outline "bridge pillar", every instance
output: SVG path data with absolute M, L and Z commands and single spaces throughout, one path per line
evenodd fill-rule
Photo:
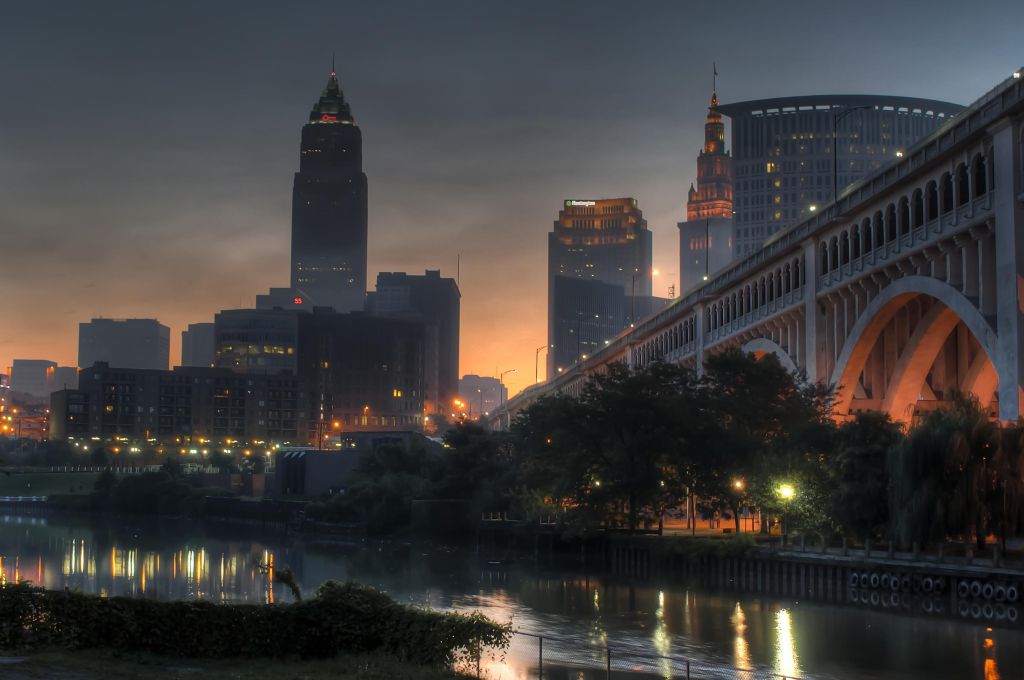
M 695 317 L 695 369 L 698 376 L 703 375 L 704 342 L 706 329 L 704 327 L 704 321 L 705 317 L 703 304 L 697 304 L 694 309 Z
M 821 265 L 819 261 L 819 252 L 813 239 L 802 243 L 804 252 L 804 277 L 805 281 L 804 304 L 804 349 L 802 353 L 805 358 L 803 368 L 811 382 L 828 380 L 830 376 L 826 372 L 825 322 L 824 316 L 820 311 L 818 300 Z
M 1005 119 L 989 130 L 993 140 L 991 161 L 993 173 L 995 237 L 997 246 L 995 253 L 995 273 L 997 356 L 992 357 L 999 379 L 999 416 L 1002 421 L 1016 420 L 1021 414 L 1021 386 L 1024 382 L 1024 207 L 1017 199 L 1017 194 L 1021 189 L 1021 150 L 1016 142 L 1017 128 L 1011 120 Z

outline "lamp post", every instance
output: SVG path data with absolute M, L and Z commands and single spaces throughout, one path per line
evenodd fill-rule
M 788 536 L 787 516 L 789 504 L 795 496 L 796 491 L 793 485 L 788 483 L 782 483 L 778 489 L 778 493 L 782 500 L 784 509 L 781 520 L 782 528 L 781 526 L 782 542 L 783 546 L 787 546 Z
M 710 218 L 706 218 L 705 223 L 705 273 L 702 280 L 706 282 L 709 278 L 710 240 L 710 235 L 709 228 Z
M 875 108 L 870 105 L 859 105 L 861 106 L 848 107 L 840 111 L 833 111 L 833 203 L 838 204 L 838 161 L 837 134 L 838 124 L 841 120 L 855 111 Z
M 499 397 L 503 405 L 504 401 L 504 389 L 503 382 L 504 376 L 508 374 L 517 372 L 517 368 L 513 368 L 500 373 L 499 380 Z
M 539 354 L 541 350 L 547 349 L 550 345 L 546 344 L 539 347 L 535 349 L 535 384 L 540 382 L 539 377 Z M 553 345 L 550 346 L 553 347 Z

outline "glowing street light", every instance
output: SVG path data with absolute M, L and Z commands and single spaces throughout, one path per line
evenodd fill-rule
M 738 491 L 742 491 L 745 486 L 743 479 L 737 479 L 733 481 L 733 488 Z
M 783 500 L 787 501 L 792 500 L 795 496 L 795 488 L 790 484 L 786 483 L 779 486 L 778 491 L 779 495 Z

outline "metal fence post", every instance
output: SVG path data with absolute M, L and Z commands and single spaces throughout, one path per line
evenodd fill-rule
M 612 656 L 611 647 L 606 647 L 607 655 L 607 680 L 611 680 L 611 662 Z
M 543 676 L 543 636 L 538 636 L 539 646 L 539 659 L 538 674 L 538 678 L 542 680 Z
M 686 680 L 690 680 L 691 679 L 690 670 L 690 663 L 688 659 L 685 663 L 686 663 Z

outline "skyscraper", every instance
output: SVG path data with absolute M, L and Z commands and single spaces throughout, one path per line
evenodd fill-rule
M 616 333 L 650 310 L 652 283 L 652 237 L 635 199 L 630 198 L 591 200 L 566 200 L 549 236 L 548 335 L 549 352 L 547 365 L 549 377 L 593 351 Z
M 117 368 L 157 369 L 166 370 L 169 364 L 169 328 L 155 319 L 116 319 L 96 318 L 87 323 L 79 323 L 78 365 L 82 368 L 90 367 L 96 362 L 106 362 Z
M 832 201 L 835 186 L 841 197 L 845 188 L 897 158 L 897 153 L 911 146 L 963 109 L 960 105 L 939 101 L 899 96 L 877 95 L 817 95 L 788 97 L 722 104 L 717 110 L 731 119 L 734 189 L 734 255 L 738 257 L 757 250 L 768 237 L 808 217 L 813 208 Z
M 680 292 L 684 294 L 699 284 L 713 272 L 725 266 L 731 260 L 732 244 L 733 194 L 731 157 L 725 148 L 725 131 L 718 105 L 717 92 L 713 90 L 705 126 L 705 140 L 697 161 L 697 187 L 691 184 L 688 194 L 686 221 L 678 224 L 680 232 Z
M 317 306 L 332 307 L 339 312 L 363 310 L 366 289 L 367 249 L 367 179 L 362 170 L 362 137 L 338 83 L 336 75 L 332 70 L 326 86 L 302 130 L 300 168 L 295 175 L 293 193 L 291 285 L 297 295 Z
M 425 325 L 426 338 L 425 377 L 425 402 L 428 413 L 444 412 L 458 393 L 460 313 L 460 293 L 455 279 L 441 277 L 439 270 L 427 270 L 423 275 L 412 275 L 401 272 L 382 272 L 378 274 L 375 292 L 369 293 L 367 299 L 367 311 L 372 315 L 420 322 Z
M 215 324 L 211 322 L 190 324 L 181 334 L 181 366 L 190 367 L 208 367 L 214 365 L 215 351 Z

